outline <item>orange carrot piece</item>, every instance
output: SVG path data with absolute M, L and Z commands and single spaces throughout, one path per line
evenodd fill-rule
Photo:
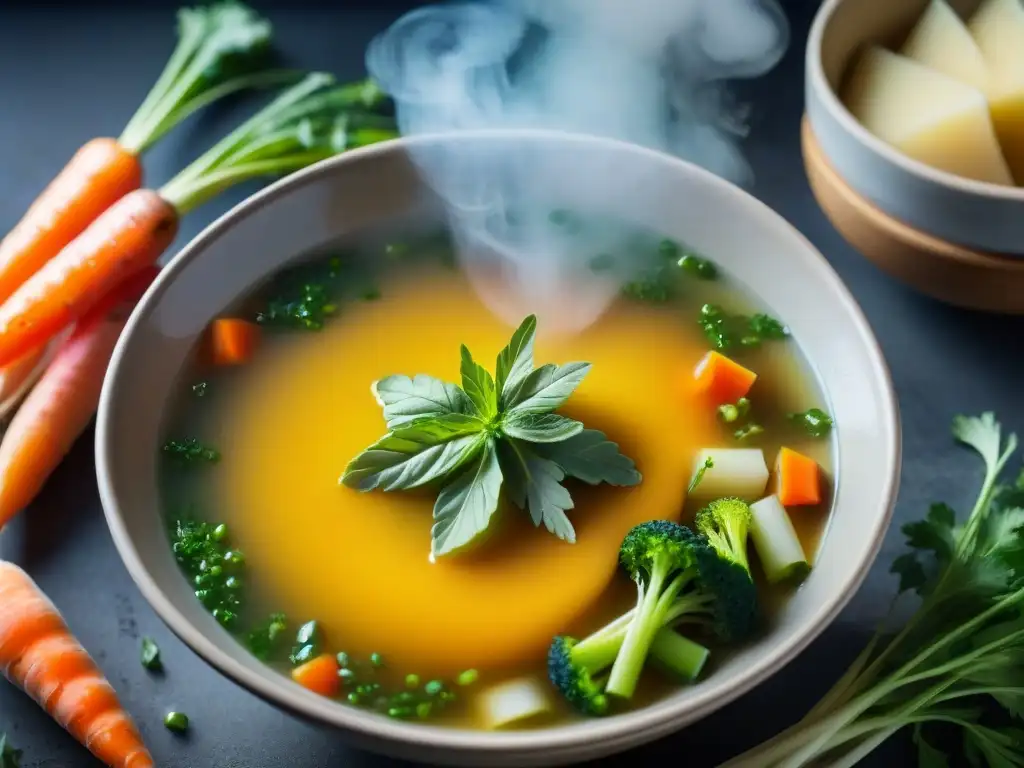
M 340 686 L 339 667 L 335 656 L 328 654 L 323 654 L 292 670 L 292 676 L 293 680 L 309 690 L 327 697 L 333 697 L 337 695 Z
M 99 302 L 77 326 L 67 340 L 57 350 L 51 363 L 14 415 L 0 443 L 0 529 L 33 500 L 94 416 L 108 364 L 131 307 L 156 275 L 156 268 L 151 267 L 136 274 Z
M 245 320 L 230 318 L 219 318 L 214 321 L 210 330 L 210 352 L 213 364 L 218 365 L 237 365 L 246 363 L 252 358 L 258 345 L 260 337 L 260 330 L 258 326 Z
M 816 461 L 790 448 L 782 447 L 779 452 L 776 463 L 776 490 L 780 502 L 784 507 L 815 505 L 821 502 L 820 474 L 819 467 Z
M 710 351 L 703 357 L 694 370 L 697 391 L 708 397 L 711 403 L 716 406 L 732 403 L 747 395 L 757 378 L 755 373 L 716 351 Z
M 21 219 L 0 242 L 0 303 L 10 297 L 19 287 L 88 227 L 95 219 L 120 198 L 141 186 L 143 173 L 139 158 L 112 138 L 96 138 L 84 144 L 35 200 Z
M 0 561 L 0 668 L 0 672 L 32 698 L 53 718 L 101 761 L 112 768 L 152 768 L 154 762 L 132 720 L 122 707 L 114 690 L 89 654 L 72 634 L 56 607 L 24 571 L 12 563 Z
M 104 212 L 74 240 L 14 292 L 0 307 L 0 366 L 6 366 L 30 350 L 43 344 L 83 315 L 100 299 L 129 276 L 154 263 L 174 238 L 178 223 L 177 211 L 157 193 L 151 190 L 141 189 L 124 196 Z

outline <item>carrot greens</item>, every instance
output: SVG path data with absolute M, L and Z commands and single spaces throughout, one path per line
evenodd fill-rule
M 601 432 L 554 412 L 568 399 L 590 370 L 590 363 L 547 364 L 534 369 L 533 354 L 537 317 L 527 316 L 497 358 L 495 376 L 474 360 L 466 346 L 461 349 L 461 387 L 423 374 L 389 376 L 374 383 L 371 391 L 381 406 L 389 432 L 349 462 L 339 482 L 356 490 L 406 490 L 440 482 L 434 513 L 431 556 L 448 555 L 472 543 L 489 527 L 503 492 L 517 508 L 529 511 L 532 521 L 567 542 L 575 542 L 575 531 L 565 511 L 574 508 L 571 496 L 562 483 L 568 475 L 589 484 L 637 485 L 642 477 L 631 460 Z
M 119 139 L 121 145 L 136 153 L 145 150 L 187 117 L 212 102 L 243 89 L 272 86 L 297 78 L 294 73 L 267 70 L 265 66 L 271 60 L 271 24 L 242 3 L 227 1 L 200 8 L 182 8 L 178 14 L 178 41 L 163 71 L 147 96 L 127 125 Z
M 161 188 L 160 195 L 182 215 L 226 188 L 250 179 L 271 175 L 284 175 L 348 149 L 374 143 L 397 135 L 392 120 L 374 112 L 384 105 L 386 98 L 372 82 L 366 80 L 339 86 L 330 74 L 311 73 L 281 93 L 267 105 L 203 154 Z
M 724 764 L 721 768 L 799 768 L 810 765 L 853 766 L 899 730 L 912 727 L 921 765 L 937 768 L 959 762 L 933 736 L 940 727 L 960 730 L 963 755 L 969 765 L 999 768 L 1024 765 L 1024 682 L 1019 661 L 1024 657 L 1024 472 L 1011 484 L 1000 478 L 1018 443 L 1015 434 L 1004 435 L 993 413 L 953 419 L 952 435 L 984 460 L 984 477 L 972 511 L 961 519 L 947 504 L 933 504 L 924 519 L 902 527 L 909 551 L 894 560 L 892 571 L 900 577 L 899 593 L 916 592 L 921 605 L 898 629 L 890 630 L 885 621 L 846 673 L 800 722 L 771 740 Z

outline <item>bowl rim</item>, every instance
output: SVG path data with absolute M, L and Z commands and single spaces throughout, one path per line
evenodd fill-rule
M 677 731 L 746 694 L 788 664 L 830 625 L 860 588 L 879 553 L 894 512 L 902 461 L 902 436 L 897 399 L 888 366 L 865 315 L 837 273 L 813 244 L 782 216 L 749 193 L 704 168 L 657 150 L 614 139 L 564 131 L 510 128 L 435 133 L 390 140 L 346 152 L 289 175 L 244 199 L 204 228 L 172 257 L 136 306 L 116 344 L 104 381 L 97 414 L 95 434 L 96 469 L 100 498 L 113 541 L 133 581 L 158 616 L 191 650 L 224 676 L 270 703 L 305 719 L 340 728 L 367 742 L 471 754 L 509 752 L 508 756 L 543 753 L 550 763 L 622 744 L 624 748 Z M 644 707 L 619 715 L 549 728 L 514 732 L 484 732 L 394 721 L 357 709 L 294 694 L 282 682 L 261 676 L 208 638 L 174 606 L 148 568 L 129 533 L 112 481 L 114 441 L 111 411 L 126 378 L 117 374 L 126 346 L 150 304 L 162 294 L 183 268 L 203 253 L 209 243 L 238 222 L 298 188 L 332 175 L 356 159 L 412 150 L 418 145 L 456 139 L 553 140 L 603 146 L 618 152 L 630 152 L 692 176 L 722 192 L 738 197 L 750 216 L 763 219 L 764 226 L 784 230 L 803 245 L 792 254 L 831 289 L 871 360 L 871 376 L 879 385 L 884 423 L 879 425 L 885 441 L 878 448 L 888 454 L 889 472 L 881 484 L 885 507 L 867 547 L 856 557 L 854 570 L 790 637 L 762 656 L 727 690 L 695 690 L 688 698 L 656 708 Z
M 839 7 L 854 0 L 825 0 L 817 12 L 812 23 L 805 52 L 805 68 L 807 80 L 818 95 L 822 103 L 843 130 L 868 150 L 908 174 L 949 190 L 1003 201 L 1024 202 L 1024 186 L 1008 186 L 966 178 L 928 165 L 902 153 L 870 132 L 850 113 L 828 81 L 823 64 L 823 37 Z

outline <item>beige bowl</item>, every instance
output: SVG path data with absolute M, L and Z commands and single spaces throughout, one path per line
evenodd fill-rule
M 827 262 L 797 231 L 756 199 L 703 170 L 665 155 L 610 140 L 555 133 L 509 131 L 437 136 L 392 142 L 345 154 L 280 182 L 238 206 L 209 227 L 174 258 L 142 300 L 119 343 L 102 393 L 96 433 L 97 472 L 102 500 L 115 544 L 140 590 L 171 629 L 216 669 L 269 702 L 306 718 L 343 730 L 356 745 L 391 755 L 438 763 L 471 766 L 558 765 L 602 756 L 655 739 L 708 715 L 774 674 L 821 633 L 858 589 L 878 551 L 891 516 L 900 469 L 900 434 L 896 404 L 885 363 L 861 311 Z M 646 708 L 611 717 L 528 732 L 488 733 L 398 722 L 319 697 L 257 662 L 200 607 L 173 560 L 161 520 L 156 481 L 157 447 L 174 384 L 201 329 L 223 309 L 275 271 L 311 249 L 421 206 L 431 199 L 407 153 L 411 148 L 422 155 L 436 150 L 526 152 L 552 170 L 546 190 L 568 207 L 613 207 L 617 215 L 691 244 L 749 285 L 786 320 L 819 378 L 835 420 L 837 490 L 831 520 L 813 574 L 778 614 L 764 636 L 735 652 L 704 680 Z
M 811 29 L 806 50 L 805 100 L 808 118 L 825 157 L 852 190 L 885 213 L 919 231 L 958 246 L 984 252 L 1024 256 L 1024 189 L 969 180 L 927 166 L 906 156 L 864 129 L 842 104 L 837 95 L 846 72 L 863 46 L 877 42 L 893 49 L 897 48 L 927 5 L 927 0 L 825 0 L 818 12 Z M 977 7 L 980 0 L 950 0 L 950 4 L 965 17 Z

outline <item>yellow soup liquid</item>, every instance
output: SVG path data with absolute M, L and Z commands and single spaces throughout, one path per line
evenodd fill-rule
M 534 364 L 590 361 L 594 367 L 561 412 L 605 432 L 637 465 L 644 479 L 637 487 L 617 488 L 566 482 L 576 504 L 568 514 L 577 532 L 577 544 L 568 544 L 532 524 L 526 512 L 502 506 L 484 542 L 472 552 L 429 561 L 434 491 L 362 493 L 338 484 L 347 463 L 386 432 L 381 409 L 371 396 L 371 383 L 390 374 L 426 374 L 459 382 L 459 346 L 465 342 L 477 360 L 493 372 L 495 357 L 514 331 L 482 305 L 469 284 L 452 271 L 434 270 L 385 281 L 379 300 L 347 303 L 321 332 L 267 335 L 257 357 L 245 368 L 232 373 L 208 412 L 202 433 L 222 449 L 222 462 L 210 474 L 214 515 L 230 524 L 233 542 L 246 554 L 249 584 L 267 609 L 285 611 L 294 623 L 316 619 L 321 623 L 330 649 L 360 656 L 379 651 L 393 670 L 447 678 L 463 670 L 540 669 L 553 634 L 596 630 L 595 617 L 611 617 L 627 609 L 636 592 L 618 571 L 617 552 L 623 535 L 633 524 L 652 519 L 680 519 L 695 450 L 732 443 L 711 409 L 693 403 L 686 385 L 707 345 L 695 324 L 678 311 L 622 301 L 582 334 L 550 339 L 539 329 Z M 809 546 L 818 527 L 798 522 Z M 808 517 L 818 521 L 825 515 L 808 510 Z

